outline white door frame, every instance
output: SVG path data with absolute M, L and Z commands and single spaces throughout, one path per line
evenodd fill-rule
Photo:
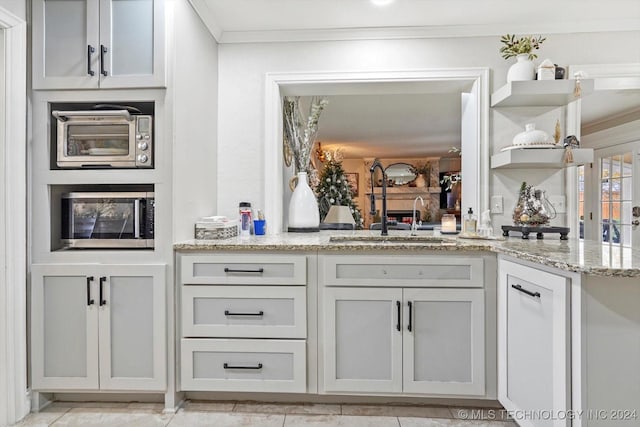
M 267 73 L 265 77 L 266 82 L 264 127 L 265 131 L 264 164 L 264 186 L 265 214 L 269 220 L 268 234 L 280 233 L 283 229 L 283 213 L 284 209 L 282 135 L 282 108 L 281 99 L 283 95 L 331 95 L 326 90 L 331 90 L 341 94 L 351 94 L 364 85 L 379 84 L 387 90 L 392 90 L 394 83 L 406 84 L 410 83 L 415 84 L 438 81 L 468 81 L 470 86 L 477 85 L 479 95 L 477 100 L 478 114 L 476 129 L 478 144 L 470 150 L 463 150 L 463 157 L 477 165 L 475 177 L 467 177 L 465 190 L 471 200 L 476 200 L 479 205 L 473 207 L 476 212 L 481 212 L 489 208 L 489 68 L 461 68 L 459 69 L 441 69 L 427 70 L 363 72 L 359 71 Z
M 0 7 L 0 31 L 4 31 L 4 69 L 2 75 L 6 95 L 0 107 L 0 114 L 4 123 L 0 132 L 0 232 L 0 256 L 6 263 L 0 271 L 0 426 L 14 424 L 31 410 L 27 396 L 26 307 L 26 232 L 27 211 L 26 206 L 27 193 L 26 174 L 26 57 L 27 53 L 26 34 L 26 22 Z
M 569 65 L 567 75 L 572 76 L 574 72 L 580 71 L 585 72 L 588 78 L 594 79 L 594 91 L 603 90 L 640 90 L 640 63 L 628 63 L 624 64 L 587 64 Z M 567 208 L 567 225 L 575 230 L 579 230 L 577 171 L 577 167 L 567 167 L 565 172 L 566 182 Z M 578 100 L 569 104 L 567 111 L 567 134 L 575 134 L 585 147 L 597 148 L 589 144 L 589 138 L 583 139 L 580 133 L 581 115 L 581 106 L 582 100 Z M 588 226 L 586 217 L 584 226 L 585 238 L 594 239 L 596 234 L 587 235 Z M 587 171 L 585 168 L 585 193 L 588 187 L 592 185 L 593 180 L 587 181 Z M 585 206 L 585 212 L 589 206 Z

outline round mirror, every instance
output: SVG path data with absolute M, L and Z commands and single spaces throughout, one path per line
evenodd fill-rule
M 395 185 L 404 185 L 416 179 L 416 174 L 412 170 L 412 166 L 406 163 L 395 163 L 388 166 L 385 170 L 385 172 L 389 180 Z

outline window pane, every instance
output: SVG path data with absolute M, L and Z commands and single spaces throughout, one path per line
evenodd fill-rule
M 622 178 L 622 192 L 621 199 L 624 200 L 628 201 L 632 200 L 633 196 L 632 189 L 633 191 L 633 178 L 629 176 L 629 177 Z
M 621 222 L 624 224 L 631 224 L 632 218 L 632 202 L 630 201 L 625 201 L 627 202 L 622 202 L 621 211 Z
M 611 205 L 611 215 L 610 219 L 614 222 L 619 223 L 621 219 L 621 211 L 622 207 L 620 202 L 612 202 Z
M 610 181 L 611 196 L 611 200 L 620 200 L 621 196 L 621 179 L 619 178 L 612 178 Z
M 601 159 L 601 178 L 604 179 L 608 178 L 610 175 L 610 159 L 608 158 L 605 158 Z
M 629 177 L 633 176 L 632 175 L 632 154 L 633 153 L 629 152 L 623 155 L 622 174 L 622 176 Z
M 612 157 L 611 166 L 611 177 L 620 177 L 621 175 L 621 169 L 622 157 L 621 155 L 617 155 Z
M 610 217 L 610 204 L 608 201 L 604 201 L 601 203 L 602 209 L 602 214 L 601 216 L 603 220 L 608 220 Z

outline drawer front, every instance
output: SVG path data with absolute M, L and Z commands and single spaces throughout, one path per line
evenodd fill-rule
M 371 286 L 434 287 L 483 287 L 483 259 L 459 256 L 408 256 L 404 255 L 362 256 L 354 256 L 326 255 L 319 258 L 320 283 L 326 286 Z
M 181 344 L 181 383 L 183 391 L 244 391 L 267 392 L 306 392 L 306 342 L 302 340 L 298 341 L 276 340 L 225 340 L 203 339 L 182 339 Z
M 181 255 L 181 282 L 186 285 L 195 284 L 210 284 L 273 285 L 302 285 L 306 284 L 307 269 L 305 256 L 277 255 L 262 255 L 229 254 L 225 255 Z
M 247 338 L 306 338 L 306 287 L 296 286 L 182 286 L 182 328 L 184 337 L 224 337 Z

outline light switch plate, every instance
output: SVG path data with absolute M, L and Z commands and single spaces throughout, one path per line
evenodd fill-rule
M 549 201 L 553 206 L 558 214 L 562 214 L 566 213 L 566 198 L 565 196 L 555 195 L 551 195 L 553 196 L 549 196 Z
M 491 213 L 496 214 L 500 214 L 504 212 L 503 203 L 503 196 L 497 195 L 491 197 Z

